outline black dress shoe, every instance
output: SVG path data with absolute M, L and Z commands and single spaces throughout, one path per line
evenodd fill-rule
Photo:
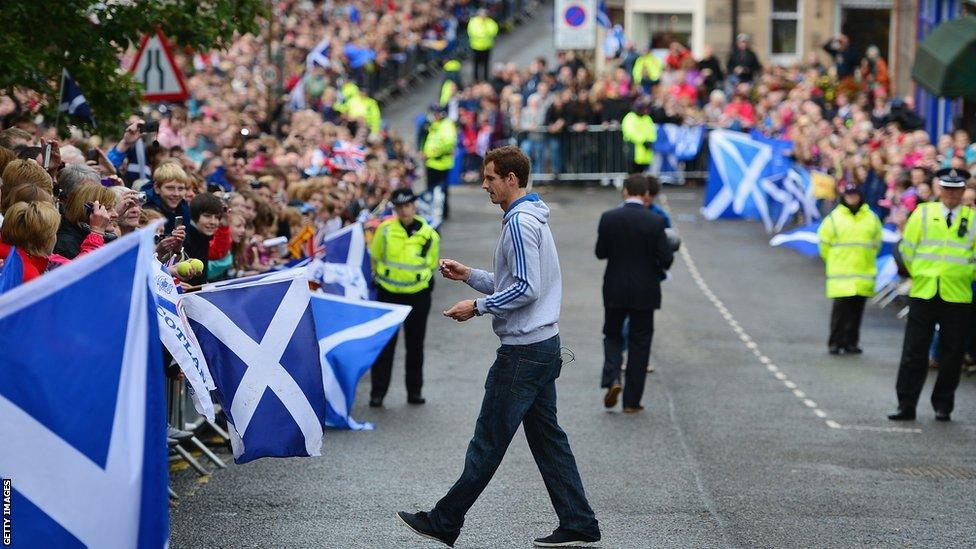
M 427 512 L 422 511 L 415 513 L 409 513 L 404 511 L 400 511 L 395 514 L 410 530 L 420 536 L 443 543 L 452 548 L 460 532 L 447 533 L 434 531 L 432 527 Z
M 830 346 L 828 352 L 832 355 L 837 355 L 841 354 L 841 347 L 837 346 Z
M 417 395 L 409 396 L 408 394 L 407 403 L 415 405 L 420 405 L 425 404 L 426 400 L 421 396 Z
M 887 416 L 888 419 L 894 421 L 911 421 L 916 419 L 916 414 L 914 410 L 899 408 L 897 411 Z
M 383 399 L 378 397 L 371 397 L 369 401 L 369 407 L 375 408 L 379 408 L 383 406 Z
M 844 348 L 844 352 L 847 354 L 861 354 L 863 353 L 863 349 L 855 345 L 851 345 L 853 346 L 848 346 Z
M 950 412 L 943 410 L 935 410 L 935 420 L 942 422 L 947 422 L 951 421 Z
M 595 535 L 588 535 L 567 530 L 558 527 L 553 533 L 548 536 L 535 539 L 533 543 L 534 547 L 586 547 L 593 546 L 600 541 L 601 537 L 599 533 Z

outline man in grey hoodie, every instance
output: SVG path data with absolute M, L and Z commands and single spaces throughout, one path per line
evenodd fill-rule
M 488 373 L 482 405 L 461 476 L 430 512 L 397 512 L 398 516 L 413 532 L 453 547 L 468 511 L 492 478 L 517 430 L 521 424 L 559 520 L 559 526 L 551 535 L 533 540 L 536 547 L 588 546 L 600 540 L 599 524 L 587 500 L 568 438 L 557 422 L 555 381 L 562 367 L 558 326 L 561 297 L 561 276 L 556 247 L 548 223 L 549 209 L 536 193 L 526 194 L 530 165 L 528 157 L 514 145 L 491 150 L 485 157 L 483 186 L 492 201 L 503 209 L 503 231 L 495 251 L 494 273 L 471 268 L 451 259 L 440 260 L 440 270 L 446 278 L 463 281 L 488 297 L 460 301 L 443 314 L 460 322 L 488 313 L 493 315 L 493 328 L 501 341 L 495 361 Z

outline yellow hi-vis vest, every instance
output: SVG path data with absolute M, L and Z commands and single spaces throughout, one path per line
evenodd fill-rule
M 355 94 L 344 103 L 344 110 L 347 117 L 352 120 L 364 119 L 371 133 L 378 134 L 381 130 L 381 124 L 382 122 L 380 109 L 378 103 L 372 98 L 362 94 Z
M 911 297 L 930 299 L 937 294 L 946 302 L 959 303 L 970 303 L 972 299 L 972 283 L 974 279 L 974 264 L 976 225 L 973 209 L 961 205 L 951 227 L 947 227 L 942 203 L 921 203 L 908 219 L 904 231 L 903 239 L 899 246 L 904 262 L 912 278 Z M 965 220 L 965 230 L 961 229 Z
M 385 290 L 392 293 L 405 294 L 417 293 L 429 287 L 433 273 L 437 266 L 439 250 L 439 235 L 423 218 L 416 216 L 423 226 L 410 236 L 397 218 L 385 220 L 378 226 L 370 246 L 375 280 Z
M 624 140 L 634 144 L 634 161 L 636 164 L 649 165 L 653 158 L 653 150 L 649 147 L 645 146 L 645 143 L 656 141 L 657 134 L 656 129 L 656 125 L 649 115 L 640 115 L 635 112 L 629 112 L 622 120 L 621 127 Z
M 485 17 L 475 16 L 470 19 L 467 26 L 467 30 L 470 46 L 472 50 L 483 51 L 491 49 L 499 29 L 497 23 L 489 17 Z
M 648 53 L 637 58 L 633 66 L 632 75 L 634 83 L 639 84 L 644 80 L 659 81 L 663 70 L 663 65 L 660 59 L 656 57 L 653 53 Z
M 823 220 L 818 230 L 820 256 L 824 259 L 826 267 L 826 294 L 828 298 L 860 296 L 871 297 L 874 293 L 875 280 L 877 275 L 876 262 L 877 254 L 881 246 L 882 226 L 879 218 L 866 204 L 862 204 L 855 214 L 847 206 L 839 205 Z
M 430 126 L 423 147 L 423 153 L 426 157 L 425 165 L 430 168 L 442 171 L 449 171 L 454 167 L 455 159 L 455 153 L 458 136 L 456 127 L 453 121 L 448 118 L 434 121 Z

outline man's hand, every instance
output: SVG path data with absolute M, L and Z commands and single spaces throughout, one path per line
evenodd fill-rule
M 439 269 L 442 275 L 450 280 L 467 281 L 471 273 L 471 269 L 457 261 L 450 259 L 441 259 L 439 262 Z
M 126 129 L 120 142 L 116 145 L 116 149 L 121 152 L 125 152 L 137 142 L 140 139 L 146 135 L 138 130 L 139 124 L 145 124 L 144 120 L 140 119 L 130 124 Z
M 474 300 L 462 300 L 443 313 L 446 317 L 451 318 L 459 322 L 465 321 L 475 316 L 477 310 Z

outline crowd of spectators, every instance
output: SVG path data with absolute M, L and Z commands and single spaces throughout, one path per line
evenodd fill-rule
M 0 262 L 14 245 L 27 264 L 26 280 L 159 218 L 165 221 L 159 229 L 157 255 L 160 260 L 197 259 L 203 266 L 182 277 L 185 287 L 264 271 L 291 260 L 294 255 L 284 243 L 315 239 L 381 211 L 392 189 L 413 184 L 417 166 L 411 147 L 385 126 L 375 94 L 380 86 L 395 87 L 403 82 L 381 80 L 379 74 L 409 75 L 457 50 L 459 31 L 476 8 L 469 0 L 422 2 L 319 2 L 284 0 L 274 3 L 274 36 L 269 48 L 266 34 L 240 36 L 226 51 L 177 55 L 191 97 L 183 104 L 164 104 L 131 116 L 126 125 L 91 137 L 73 128 L 62 136 L 42 114 L 44 99 L 28 89 L 0 90 L 0 167 L 3 226 Z M 509 2 L 495 2 L 494 10 L 507 9 Z
M 939 188 L 932 185 L 934 171 L 942 167 L 966 168 L 976 174 L 976 148 L 966 130 L 958 129 L 933 141 L 924 129 L 912 96 L 893 97 L 887 66 L 877 46 L 868 46 L 862 56 L 847 36 L 840 35 L 827 42 L 821 52 L 812 52 L 803 61 L 787 66 L 762 66 L 751 48 L 748 36 L 741 35 L 724 64 L 707 46 L 698 59 L 683 45 L 674 41 L 666 53 L 639 50 L 621 35 L 605 49 L 607 67 L 598 75 L 571 52 L 560 52 L 554 65 L 539 57 L 524 68 L 509 64 L 496 64 L 491 81 L 467 83 L 449 100 L 458 123 L 467 166 L 471 170 L 490 147 L 515 141 L 532 157 L 534 170 L 560 173 L 585 151 L 567 149 L 567 145 L 583 146 L 565 136 L 597 127 L 615 128 L 639 100 L 651 100 L 650 114 L 656 124 L 669 123 L 759 132 L 763 135 L 793 141 L 795 161 L 829 176 L 838 187 L 850 181 L 862 185 L 865 197 L 883 219 L 901 225 L 920 200 L 933 200 Z

